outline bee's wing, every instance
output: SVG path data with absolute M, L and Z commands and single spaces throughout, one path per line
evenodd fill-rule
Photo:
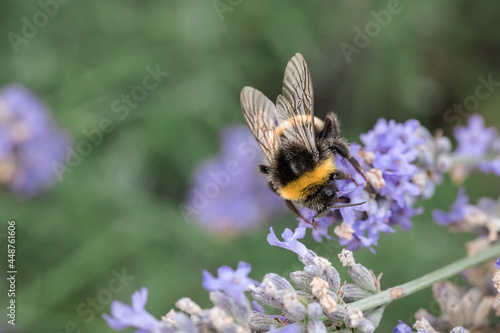
M 276 107 L 276 116 L 279 124 L 288 121 L 290 125 L 283 133 L 288 138 L 299 142 L 305 145 L 310 152 L 318 157 L 318 152 L 315 140 L 314 117 L 313 106 L 313 92 L 312 83 L 309 70 L 303 56 L 298 52 L 288 63 L 285 71 L 283 83 L 282 94 L 278 96 Z
M 271 164 L 278 149 L 279 142 L 275 132 L 276 122 L 276 112 L 274 103 L 269 100 L 263 93 L 249 86 L 243 88 L 240 97 L 243 114 L 250 130 L 256 139 L 268 160 Z

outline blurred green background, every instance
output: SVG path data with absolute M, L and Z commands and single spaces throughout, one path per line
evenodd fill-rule
M 6 233 L 8 218 L 17 220 L 17 327 L 8 326 L 3 311 L 0 330 L 10 332 L 110 332 L 100 314 L 108 312 L 111 298 L 129 302 L 131 293 L 145 285 L 151 290 L 147 309 L 157 317 L 166 313 L 180 297 L 187 296 L 208 307 L 208 294 L 201 286 L 201 272 L 204 268 L 213 273 L 223 264 L 235 267 L 240 259 L 253 264 L 252 278 L 260 281 L 266 272 L 285 273 L 301 267 L 294 253 L 269 246 L 266 241 L 267 226 L 246 235 L 229 238 L 216 237 L 185 221 L 179 208 L 183 201 L 197 165 L 218 152 L 220 130 L 230 124 L 243 123 L 238 96 L 243 85 L 254 86 L 273 99 L 279 94 L 285 65 L 297 51 L 305 55 L 314 82 L 316 114 L 321 116 L 334 109 L 342 122 L 344 134 L 349 141 L 358 141 L 359 134 L 370 130 L 380 116 L 403 121 L 414 117 L 433 130 L 441 128 L 450 136 L 453 126 L 464 122 L 469 112 L 448 111 L 475 93 L 479 75 L 500 82 L 500 30 L 498 26 L 499 2 L 456 0 L 430 1 L 401 1 L 395 14 L 361 47 L 347 59 L 341 49 L 342 42 L 355 47 L 356 29 L 372 28 L 376 13 L 391 7 L 388 1 L 214 1 L 94 0 L 61 2 L 57 12 L 20 43 L 11 43 L 9 32 L 23 37 L 23 25 L 38 18 L 46 1 L 3 1 L 0 5 L 0 84 L 22 83 L 49 105 L 57 122 L 71 134 L 75 144 L 85 139 L 84 132 L 96 129 L 103 118 L 111 118 L 114 128 L 99 145 L 46 194 L 32 199 L 15 198 L 5 191 L 0 193 L 1 233 Z M 423 203 L 426 213 L 414 219 L 414 229 L 381 236 L 376 256 L 362 248 L 354 257 L 378 273 L 383 272 L 382 285 L 385 289 L 431 271 L 466 254 L 463 244 L 471 236 L 451 234 L 431 221 L 430 212 L 436 206 L 447 210 L 457 193 L 447 178 L 431 201 Z M 413 324 L 413 314 L 420 307 L 437 310 L 429 289 L 390 304 L 378 332 L 390 332 L 399 319 Z M 141 84 L 149 66 L 170 74 L 122 119 L 112 110 L 113 101 Z M 465 183 L 473 203 L 480 196 L 499 196 L 497 177 L 476 174 Z M 490 126 L 500 122 L 500 91 L 495 91 L 478 106 Z M 340 249 L 337 244 L 317 245 L 308 234 L 306 242 L 311 249 L 334 260 Z M 294 228 L 297 223 L 291 214 L 271 223 L 279 234 L 286 227 Z M 115 273 L 123 270 L 132 277 L 118 290 L 109 285 Z M 2 308 L 6 305 L 5 278 L 0 281 Z

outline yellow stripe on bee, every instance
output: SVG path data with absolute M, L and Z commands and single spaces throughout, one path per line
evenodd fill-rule
M 308 187 L 314 186 L 318 186 L 324 184 L 329 178 L 331 173 L 335 171 L 335 164 L 333 159 L 327 159 L 317 166 L 314 170 L 307 172 L 302 175 L 297 179 L 287 184 L 278 191 L 281 197 L 287 200 L 291 200 L 296 201 L 305 198 L 309 194 Z

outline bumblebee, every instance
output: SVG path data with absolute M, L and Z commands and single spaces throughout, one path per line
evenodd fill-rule
M 244 87 L 240 96 L 243 114 L 250 130 L 254 136 L 267 159 L 268 165 L 258 165 L 259 171 L 268 176 L 268 184 L 271 190 L 283 198 L 292 212 L 308 223 L 314 223 L 315 218 L 331 209 L 360 205 L 365 202 L 342 204 L 338 202 L 338 189 L 335 184 L 335 180 L 354 179 L 336 167 L 335 159 L 337 155 L 348 161 L 360 175 L 366 178 L 358 162 L 351 155 L 348 144 L 340 135 L 340 128 L 335 114 L 329 113 L 324 121 L 314 116 L 313 105 L 313 89 L 309 70 L 303 56 L 298 53 L 288 62 L 284 75 L 282 93 L 277 98 L 276 105 L 261 92 L 251 87 Z M 312 222 L 306 220 L 300 213 L 296 206 L 305 207 L 316 212 Z

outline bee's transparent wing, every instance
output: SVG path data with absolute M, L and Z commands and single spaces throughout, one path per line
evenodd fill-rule
M 314 121 L 313 102 L 313 92 L 312 83 L 309 70 L 303 56 L 298 52 L 288 63 L 285 71 L 283 83 L 282 94 L 278 96 L 276 107 L 276 115 L 279 125 L 288 122 L 284 129 L 283 133 L 288 139 L 295 140 L 304 144 L 310 152 L 317 156 L 319 154 L 316 146 L 315 137 Z
M 275 132 L 276 122 L 276 112 L 275 105 L 261 92 L 249 86 L 243 88 L 240 97 L 243 114 L 250 130 L 259 144 L 269 162 L 273 160 L 278 148 L 279 142 Z

